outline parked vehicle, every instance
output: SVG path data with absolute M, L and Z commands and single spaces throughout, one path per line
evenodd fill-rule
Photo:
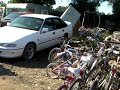
M 13 21 L 15 19 L 21 15 L 28 14 L 30 14 L 30 12 L 14 12 L 10 14 L 1 19 L 1 27 L 5 26 L 9 23 Z
M 50 47 L 59 43 L 61 41 L 57 38 L 63 37 L 70 38 L 72 35 L 72 27 L 71 22 L 66 21 L 62 21 L 59 17 L 50 15 L 38 14 L 25 14 L 27 15 L 22 15 L 17 18 L 13 21 L 7 26 L 3 27 L 0 28 L 0 57 L 13 58 L 22 56 L 27 60 L 31 60 L 33 57 L 36 51 L 37 51 Z

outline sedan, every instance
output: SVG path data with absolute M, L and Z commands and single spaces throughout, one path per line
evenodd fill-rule
M 0 57 L 6 58 L 10 58 L 21 57 L 21 56 L 26 60 L 31 60 L 34 56 L 36 51 L 37 51 L 50 47 L 59 43 L 60 42 L 60 38 L 63 37 L 69 38 L 71 37 L 73 32 L 71 31 L 73 30 L 71 22 L 61 20 L 59 17 L 50 15 L 38 14 L 25 14 L 20 16 L 13 21 L 7 26 L 1 27 L 0 30 Z
M 9 14 L 8 15 L 1 19 L 1 27 L 5 26 L 9 23 L 13 21 L 15 19 L 21 15 L 28 14 L 31 12 L 13 12 Z

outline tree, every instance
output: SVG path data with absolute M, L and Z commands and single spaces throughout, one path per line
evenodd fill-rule
M 113 3 L 113 7 L 114 19 L 116 23 L 118 23 L 120 18 L 120 0 L 117 0 L 117 1 Z
M 93 11 L 91 12 L 96 11 L 96 7 L 100 5 L 101 0 L 72 0 L 71 2 L 71 6 L 72 4 L 79 12 L 83 14 L 85 11 Z
M 55 11 L 63 12 L 69 7 L 67 6 L 68 7 L 60 6 L 56 8 Z
M 54 5 L 55 4 L 55 0 L 10 0 L 10 3 L 32 3 L 37 4 L 51 6 L 49 5 Z
M 76 8 L 77 11 L 80 12 L 81 16 L 80 20 L 82 21 L 84 14 L 85 11 L 89 11 L 92 12 L 96 11 L 96 6 L 97 8 L 100 4 L 101 0 L 71 0 L 71 3 L 70 4 L 75 8 Z

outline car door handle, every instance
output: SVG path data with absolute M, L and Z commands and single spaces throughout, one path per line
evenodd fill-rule
M 62 31 L 64 32 L 64 28 Z
M 55 32 L 52 33 L 55 34 Z

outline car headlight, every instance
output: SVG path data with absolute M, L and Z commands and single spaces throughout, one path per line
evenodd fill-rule
M 17 45 L 16 44 L 4 43 L 0 43 L 0 46 L 7 47 L 16 47 Z

